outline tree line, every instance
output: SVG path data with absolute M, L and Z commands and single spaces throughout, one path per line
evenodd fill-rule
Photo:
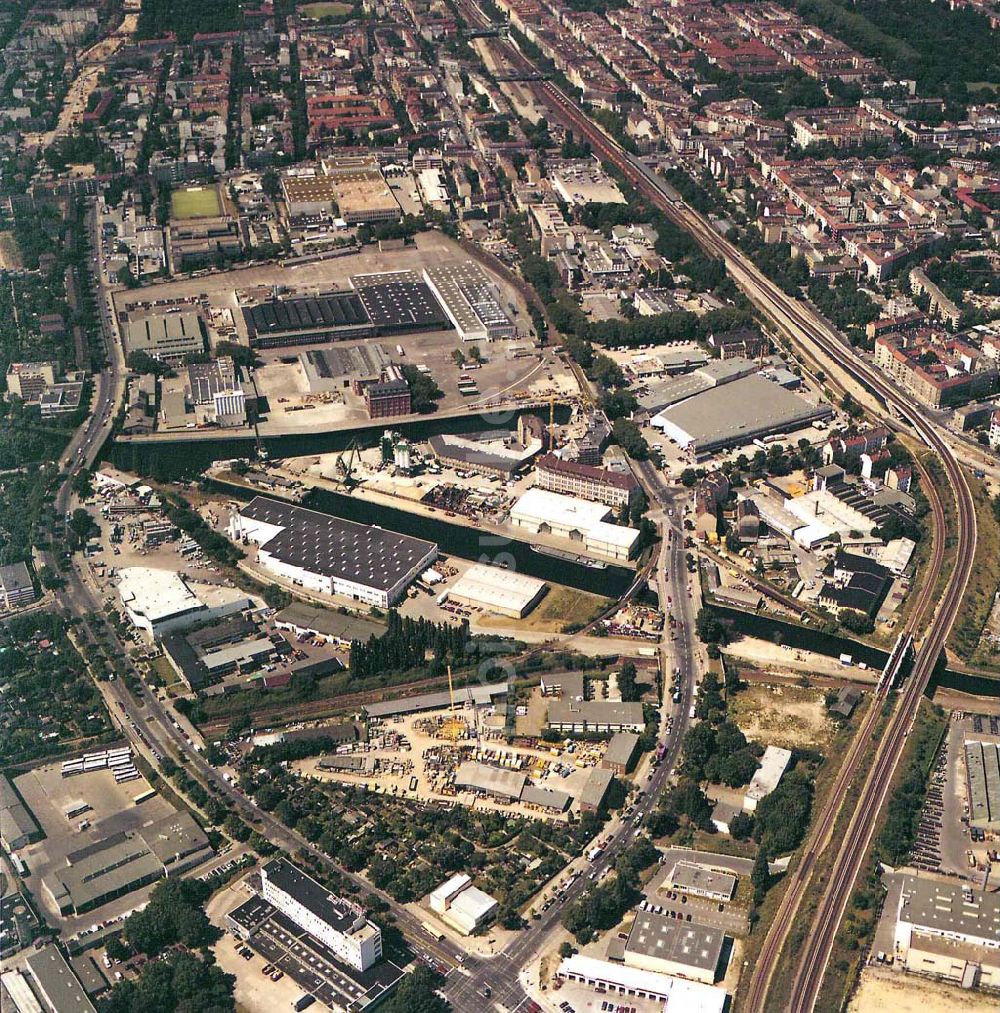
M 396 609 L 390 609 L 387 616 L 387 629 L 381 636 L 371 635 L 366 642 L 355 640 L 351 642 L 349 668 L 355 677 L 360 678 L 381 674 L 404 671 L 427 664 L 429 675 L 442 674 L 446 664 L 462 657 L 465 653 L 469 638 L 468 622 L 464 620 L 457 626 L 447 623 L 437 623 L 421 618 L 402 617 Z
M 641 896 L 640 890 L 641 874 L 659 860 L 659 852 L 647 837 L 639 837 L 617 860 L 613 873 L 605 882 L 597 884 L 588 890 L 576 901 L 567 907 L 562 916 L 562 924 L 582 944 L 588 943 L 602 932 L 613 928 L 638 901 Z

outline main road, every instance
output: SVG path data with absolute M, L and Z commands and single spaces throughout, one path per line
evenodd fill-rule
M 493 957 L 479 960 L 473 968 L 468 964 L 450 975 L 444 992 L 458 1011 L 493 1009 L 496 1002 L 510 1011 L 519 1008 L 527 997 L 519 977 L 561 931 L 562 912 L 598 881 L 604 872 L 613 867 L 623 850 L 630 846 L 667 787 L 678 760 L 697 679 L 694 609 L 695 601 L 689 595 L 681 517 L 688 492 L 668 486 L 651 465 L 641 465 L 639 470 L 653 506 L 663 512 L 662 540 L 656 566 L 661 605 L 667 612 L 666 597 L 672 598 L 671 609 L 678 624 L 676 641 L 670 641 L 665 626 L 660 662 L 664 684 L 661 724 L 662 759 L 641 787 L 644 793 L 627 819 L 616 816 L 600 837 L 611 835 L 610 843 L 593 863 L 580 858 L 570 866 L 582 872 L 566 891 Z M 680 701 L 673 705 L 668 688 L 673 667 L 679 669 Z M 666 716 L 673 709 L 673 721 L 666 732 Z M 491 993 L 488 1003 L 484 991 L 488 987 Z M 568 877 L 568 867 L 559 877 Z

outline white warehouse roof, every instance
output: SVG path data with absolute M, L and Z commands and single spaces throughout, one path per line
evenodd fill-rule
M 598 985 L 609 984 L 634 995 L 639 992 L 667 1001 L 667 1011 L 696 1011 L 700 1013 L 723 1013 L 728 996 L 727 992 L 722 988 L 679 978 L 658 972 L 648 971 L 577 954 L 561 961 L 557 972 L 560 977 L 570 977 L 588 984 Z
M 431 893 L 429 898 L 433 907 L 435 901 L 445 905 L 449 903 L 463 890 L 471 884 L 471 879 L 467 874 L 456 873 Z
M 769 745 L 765 750 L 760 767 L 754 775 L 745 793 L 745 808 L 755 809 L 758 802 L 776 789 L 791 759 L 791 751 L 787 749 Z
M 469 885 L 453 898 L 450 908 L 452 914 L 456 915 L 477 925 L 492 913 L 498 906 L 496 899 L 473 885 Z
M 589 541 L 617 546 L 624 549 L 630 549 L 640 535 L 639 529 L 622 526 L 601 521 L 591 527 L 588 533 Z
M 545 588 L 546 582 L 516 572 L 484 564 L 474 564 L 460 578 L 449 592 L 449 596 L 487 607 L 495 607 L 505 612 L 515 611 L 520 614 L 527 610 Z
M 159 622 L 174 616 L 205 607 L 175 571 L 142 567 L 127 567 L 118 572 L 118 587 L 122 602 L 134 612 L 143 616 L 153 623 Z
M 520 518 L 528 521 L 543 520 L 555 528 L 576 529 L 582 533 L 592 530 L 595 525 L 604 521 L 611 511 L 609 506 L 533 487 L 523 494 L 511 511 L 512 519 Z

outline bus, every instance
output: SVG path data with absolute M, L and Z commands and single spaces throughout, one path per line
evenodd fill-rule
M 439 942 L 443 942 L 445 939 L 445 934 L 439 929 L 426 922 L 421 922 L 421 927 L 434 939 Z
M 152 798 L 156 795 L 156 791 L 153 789 L 148 789 L 134 796 L 133 801 L 134 805 L 139 805 Z

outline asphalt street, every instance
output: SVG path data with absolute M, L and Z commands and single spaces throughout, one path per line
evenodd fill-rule
M 615 816 L 603 833 L 612 833 L 612 841 L 601 856 L 591 864 L 581 858 L 566 869 L 587 869 L 557 902 L 514 938 L 505 949 L 492 958 L 478 958 L 474 965 L 467 960 L 462 970 L 450 973 L 445 992 L 455 1009 L 463 1013 L 485 1009 L 518 1010 L 529 999 L 517 975 L 547 947 L 548 941 L 561 931 L 560 921 L 564 909 L 594 884 L 588 876 L 593 872 L 599 877 L 633 841 L 646 817 L 656 806 L 676 766 L 695 691 L 697 675 L 694 623 L 697 601 L 689 596 L 681 513 L 688 493 L 664 483 L 660 474 L 648 462 L 639 468 L 652 502 L 661 506 L 663 537 L 656 573 L 665 611 L 672 611 L 680 626 L 676 641 L 669 641 L 667 626 L 661 646 L 661 662 L 665 683 L 665 703 L 661 712 L 661 741 L 666 741 L 666 751 L 651 780 L 642 786 L 645 794 L 627 821 Z M 673 705 L 669 691 L 671 672 L 679 668 L 681 700 Z M 666 719 L 670 713 L 675 717 L 670 731 L 666 733 Z M 492 991 L 488 1001 L 483 994 L 486 986 Z M 697 594 L 697 579 L 690 578 Z

